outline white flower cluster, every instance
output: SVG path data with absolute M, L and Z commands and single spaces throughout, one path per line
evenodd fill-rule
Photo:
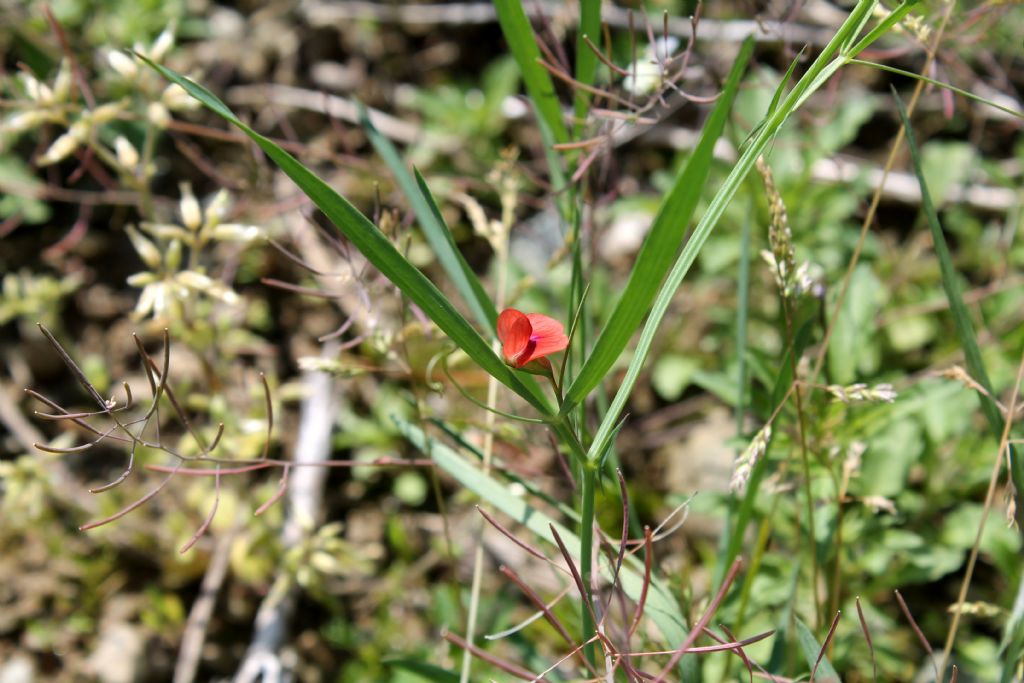
M 211 242 L 250 242 L 261 234 L 260 227 L 236 223 L 222 223 L 229 201 L 229 194 L 224 189 L 216 194 L 204 211 L 188 183 L 181 185 L 181 198 L 179 208 L 182 224 L 156 223 L 142 222 L 138 229 L 131 226 L 126 230 L 134 248 L 149 269 L 132 275 L 128 279 L 128 285 L 143 288 L 132 316 L 140 319 L 151 315 L 155 318 L 179 318 L 183 314 L 182 303 L 190 298 L 205 297 L 217 300 L 230 306 L 239 303 L 238 294 L 226 284 L 205 274 L 198 262 L 198 254 Z M 183 246 L 190 250 L 188 268 L 182 269 Z

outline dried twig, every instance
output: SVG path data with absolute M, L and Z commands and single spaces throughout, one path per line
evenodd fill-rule
M 192 683 L 196 675 L 207 630 L 220 589 L 227 574 L 230 557 L 230 550 L 235 538 L 235 532 L 231 531 L 218 538 L 200 588 L 199 594 L 192 606 L 181 641 L 172 683 Z

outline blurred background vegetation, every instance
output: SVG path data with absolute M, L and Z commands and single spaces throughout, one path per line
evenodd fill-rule
M 464 629 L 478 499 L 431 468 L 351 465 L 423 457 L 402 439 L 393 417 L 455 425 L 471 447 L 483 443 L 484 413 L 454 390 L 435 363 L 446 341 L 329 228 L 303 195 L 244 137 L 119 51 L 133 48 L 205 83 L 257 130 L 278 140 L 365 212 L 427 273 L 440 272 L 395 182 L 356 120 L 356 100 L 371 108 L 377 126 L 427 178 L 471 267 L 492 283 L 497 267 L 486 226 L 514 211 L 509 264 L 516 307 L 570 317 L 565 305 L 571 270 L 547 184 L 542 144 L 490 4 L 404 5 L 386 3 L 57 0 L 48 4 L 1 0 L 0 187 L 0 680 L 215 680 L 233 677 L 251 644 L 257 610 L 267 596 L 289 593 L 296 602 L 281 661 L 302 681 L 451 681 L 423 663 L 457 671 L 460 651 L 440 634 Z M 828 657 L 845 680 L 931 680 L 932 665 L 893 593 L 898 589 L 925 638 L 940 651 L 976 532 L 999 438 L 987 430 L 963 361 L 913 175 L 901 153 L 851 279 L 825 362 L 828 383 L 893 384 L 895 403 L 818 402 L 811 416 L 815 479 L 824 500 L 834 496 L 829 471 L 846 475 L 840 504 L 818 509 L 815 538 L 832 544 L 837 510 L 842 510 L 843 550 L 824 575 L 842 582 L 840 620 Z M 786 343 L 772 270 L 756 256 L 767 244 L 769 197 L 753 173 L 677 296 L 616 444 L 637 524 L 656 526 L 687 502 L 687 522 L 656 545 L 658 567 L 692 616 L 706 605 L 735 455 L 747 444 L 737 436 L 737 359 L 743 356 L 762 418 Z M 929 186 L 938 205 L 997 398 L 1010 396 L 1024 342 L 1021 119 L 938 89 L 926 89 L 914 117 Z M 816 95 L 773 142 L 769 159 L 797 255 L 814 284 L 804 318 L 818 325 L 829 315 L 899 123 L 888 86 L 910 93 L 912 79 L 852 66 Z M 159 495 L 113 522 L 83 533 L 78 527 L 112 515 L 151 491 L 164 477 L 144 466 L 168 464 L 161 448 L 138 448 L 132 475 L 108 492 L 89 493 L 124 472 L 126 448 L 106 440 L 87 452 L 45 453 L 33 444 L 68 448 L 96 439 L 78 426 L 32 415 L 53 410 L 23 392 L 30 387 L 72 412 L 97 409 L 35 324 L 53 333 L 101 396 L 124 400 L 123 381 L 145 402 L 149 376 L 132 334 L 160 365 L 165 327 L 171 340 L 168 382 L 200 436 L 234 458 L 299 458 L 304 420 L 325 416 L 329 457 L 350 464 L 324 470 L 313 518 L 295 519 L 282 502 L 252 514 L 279 491 L 279 469 L 213 477 L 174 476 Z M 605 150 L 592 167 L 585 232 L 595 318 L 607 316 L 654 214 L 710 105 L 689 102 L 652 112 L 659 122 Z M 789 3 L 722 0 L 707 4 L 683 88 L 702 97 L 716 94 L 740 44 L 728 28 L 759 17 L 761 34 L 711 181 L 720 182 L 802 46 L 814 53 L 845 13 L 825 0 Z M 1003 482 L 989 516 L 954 655 L 963 680 L 1000 680 L 1004 636 L 1021 617 L 1021 541 L 1011 488 Z M 1021 111 L 1024 9 L 1016 2 L 956 3 L 930 76 Z M 814 616 L 795 583 L 812 580 L 790 554 L 800 546 L 800 507 L 790 478 L 768 475 L 754 512 L 769 540 L 745 600 L 730 599 L 719 618 L 745 614 L 742 636 L 778 628 L 791 608 Z M 499 632 L 527 619 L 533 609 L 496 568 L 508 564 L 548 599 L 562 587 L 552 572 L 497 534 L 487 533 L 481 633 Z M 498 466 L 564 501 L 572 497 L 562 466 L 542 432 L 499 419 Z M 926 0 L 909 23 L 880 44 L 871 58 L 902 69 L 917 70 L 946 5 Z M 565 652 L 542 620 L 485 647 L 535 672 L 548 667 Z M 746 350 L 737 347 L 738 273 L 745 230 L 752 230 Z M 187 456 L 196 443 L 169 408 L 161 414 L 159 443 Z M 453 378 L 481 399 L 488 376 L 455 356 Z M 568 45 L 573 38 L 572 13 L 553 11 L 542 35 Z M 747 675 L 722 653 L 705 658 L 706 680 Z M 609 31 L 611 53 L 620 65 L 631 61 L 630 35 L 620 24 Z M 800 658 L 796 650 L 775 654 L 770 641 L 749 648 L 762 662 Z M 649 2 L 645 9 L 687 18 L 692 2 Z M 619 529 L 621 510 L 612 505 L 598 513 L 604 529 Z M 780 461 L 795 435 L 783 430 L 769 456 Z M 474 680 L 511 680 L 482 661 Z M 576 609 L 563 600 L 555 610 L 572 624 Z M 318 370 L 331 376 L 325 390 L 310 382 Z M 637 50 L 650 47 L 638 19 Z M 217 500 L 208 532 L 194 539 Z M 832 616 L 815 625 L 820 642 Z

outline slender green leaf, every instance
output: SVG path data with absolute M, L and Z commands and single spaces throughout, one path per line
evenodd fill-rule
M 462 485 L 507 516 L 526 527 L 539 538 L 553 544 L 549 525 L 553 525 L 571 554 L 578 559 L 580 551 L 580 541 L 577 535 L 548 516 L 542 511 L 529 505 L 525 500 L 510 493 L 505 486 L 480 470 L 445 444 L 430 438 L 418 426 L 396 417 L 398 428 L 407 439 Z M 668 644 L 681 644 L 687 636 L 686 623 L 672 594 L 660 580 L 653 577 L 648 589 L 645 614 L 653 620 Z M 624 590 L 631 599 L 637 600 L 643 588 L 643 565 L 635 556 L 628 556 L 624 561 L 619 577 Z M 602 572 L 610 579 L 610 568 L 607 563 L 602 563 Z
M 746 148 L 714 197 L 677 260 L 658 294 L 648 319 L 644 326 L 631 362 L 609 409 L 603 418 L 586 456 L 593 459 L 607 447 L 616 421 L 624 407 L 645 363 L 657 331 L 671 301 L 704 244 L 756 161 L 788 118 L 815 90 L 822 85 L 843 66 L 848 58 L 831 59 L 836 50 L 866 13 L 871 12 L 878 0 L 860 0 L 844 23 L 775 113 L 763 124 L 759 124 L 760 131 Z
M 749 294 L 750 268 L 750 253 L 751 235 L 754 211 L 754 200 L 751 194 L 750 205 L 741 232 L 740 259 L 738 267 L 736 324 L 737 374 L 737 398 L 735 412 L 737 427 L 737 434 L 741 436 L 746 415 L 746 404 L 748 381 L 746 363 L 748 344 Z
M 1018 587 L 1013 606 L 1007 619 L 1003 637 L 1000 644 L 1000 650 L 1005 649 L 1012 641 L 1017 641 L 1021 644 L 1024 644 L 1024 581 L 1019 581 Z
M 576 72 L 575 77 L 578 82 L 588 86 L 593 86 L 598 60 L 596 55 L 583 38 L 589 38 L 594 45 L 599 47 L 601 43 L 600 31 L 601 27 L 601 0 L 580 0 L 580 19 L 578 29 L 576 45 Z M 574 127 L 577 136 L 582 129 L 587 116 L 590 99 L 590 93 L 582 88 L 577 88 L 574 97 L 574 114 L 577 121 Z
M 257 133 L 236 117 L 229 108 L 206 88 L 183 76 L 142 56 L 138 56 L 169 80 L 181 86 L 192 96 L 245 133 L 284 171 L 376 268 L 390 280 L 482 368 L 525 399 L 545 415 L 553 412 L 549 400 L 535 387 L 524 384 L 515 372 L 506 366 L 482 337 L 451 304 L 438 288 L 407 260 L 370 220 L 326 183 L 271 140 Z
M 453 283 L 464 301 L 468 305 L 481 328 L 493 332 L 497 312 L 482 285 L 460 252 L 425 182 L 417 171 L 415 179 L 409 171 L 391 141 L 379 132 L 370 120 L 364 107 L 360 106 L 360 121 L 373 147 L 388 166 L 409 203 L 428 242 L 446 273 Z
M 795 622 L 798 642 L 812 672 L 817 667 L 813 680 L 819 683 L 838 683 L 840 678 L 827 657 L 822 654 L 822 648 L 810 630 L 800 619 L 796 618 Z
M 511 51 L 520 69 L 527 92 L 531 99 L 538 114 L 542 129 L 546 129 L 546 137 L 557 144 L 569 141 L 569 135 L 562 116 L 561 107 L 549 73 L 538 63 L 541 57 L 532 28 L 523 9 L 520 0 L 495 0 L 495 6 L 501 28 Z
M 410 672 L 426 680 L 436 683 L 456 683 L 460 680 L 458 674 L 425 661 L 411 658 L 387 658 L 381 662 L 390 667 Z
M 957 87 L 949 83 L 936 80 L 914 72 L 871 61 L 856 59 L 851 59 L 849 63 L 866 66 L 914 79 L 919 80 L 934 86 L 949 90 L 966 98 L 992 107 L 1019 119 L 1024 119 L 1024 112 L 1003 105 L 993 100 L 975 94 Z
M 775 112 L 785 92 L 786 87 L 791 80 L 797 66 L 801 61 L 803 56 L 804 48 L 801 48 L 790 64 L 774 94 L 769 106 L 768 113 L 769 115 Z
M 800 562 L 793 562 L 788 583 L 787 599 L 782 603 L 783 607 L 776 619 L 777 628 L 773 640 L 771 654 L 766 667 L 768 671 L 782 671 L 786 665 L 791 644 L 789 637 L 793 622 L 794 609 L 797 604 L 797 588 L 799 584 L 800 570 Z M 744 589 L 753 584 L 754 575 L 750 571 L 745 580 Z
M 848 59 L 854 57 L 879 38 L 887 33 L 900 23 L 913 9 L 920 0 L 905 0 L 878 24 L 874 27 L 857 43 L 853 47 L 849 47 L 848 43 L 844 41 L 841 54 Z M 858 35 L 868 20 L 862 16 L 854 34 Z
M 465 272 L 471 294 L 462 294 L 476 299 L 486 321 L 481 323 L 487 330 L 494 330 L 497 316 L 497 312 L 492 301 L 481 282 L 455 245 L 450 231 L 430 190 L 418 169 L 414 169 L 416 181 L 420 192 L 436 219 L 449 245 L 454 249 L 460 266 Z
M 663 202 L 641 249 L 626 286 L 609 319 L 597 340 L 594 348 L 567 392 L 562 410 L 563 414 L 582 401 L 609 371 L 639 326 L 678 250 L 707 180 L 713 158 L 713 150 L 728 117 L 736 91 L 753 47 L 753 40 L 747 39 L 734 64 L 722 94 L 704 127 L 700 140 Z
M 955 269 L 939 218 L 926 183 L 919 149 L 904 104 L 894 89 L 893 94 L 905 133 L 914 171 L 918 178 L 922 197 L 922 207 L 926 215 L 940 269 L 943 285 L 950 307 L 959 341 L 963 350 L 968 371 L 971 376 L 985 391 L 977 391 L 982 410 L 996 439 L 1000 439 L 1004 429 L 1004 420 L 993 398 L 992 386 L 982 359 L 973 323 L 963 299 L 958 274 Z M 1008 444 L 1011 477 L 1018 491 L 1024 491 L 1024 465 L 1013 446 Z
M 1008 683 L 1015 680 L 1018 667 L 1024 656 L 1024 622 L 1022 618 L 1024 614 L 1024 580 L 1018 584 L 1018 590 L 1011 613 L 1004 628 L 1004 634 L 1000 646 L 1000 652 L 1003 658 L 1000 679 L 1000 683 Z
M 1017 677 L 1017 670 L 1022 660 L 1024 660 L 1024 637 L 1018 632 L 1017 637 L 1006 650 L 1003 660 L 1003 665 L 1000 676 L 1000 683 L 1011 683 L 1014 681 L 1020 681 Z

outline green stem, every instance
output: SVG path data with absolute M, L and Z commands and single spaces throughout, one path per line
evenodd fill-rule
M 590 640 L 595 634 L 595 625 L 591 614 L 592 598 L 591 592 L 593 568 L 592 561 L 597 463 L 585 461 L 582 464 L 583 475 L 581 493 L 581 514 L 579 535 L 581 544 L 580 559 L 580 571 L 585 591 L 581 609 L 582 633 L 584 640 Z M 584 648 L 585 655 L 590 664 L 596 664 L 597 642 L 591 642 Z
M 150 184 L 150 178 L 148 170 L 152 164 L 156 148 L 157 135 L 155 126 L 147 121 L 141 153 L 141 160 L 139 166 L 139 187 L 141 211 L 145 220 L 155 220 L 153 199 Z

